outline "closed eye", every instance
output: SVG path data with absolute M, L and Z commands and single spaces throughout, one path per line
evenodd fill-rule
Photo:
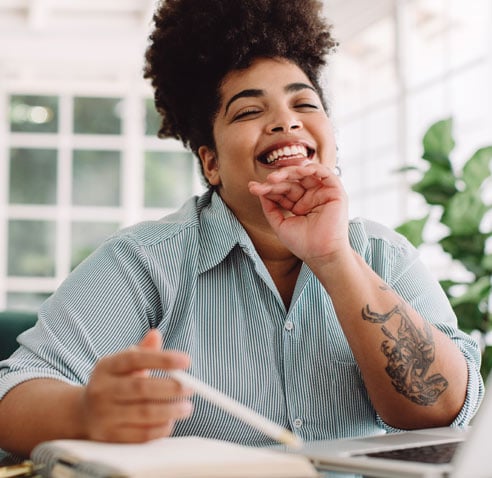
M 311 109 L 318 110 L 319 108 L 319 106 L 315 104 L 307 103 L 303 103 L 295 105 L 295 108 L 300 109 Z
M 243 110 L 238 113 L 233 117 L 233 121 L 240 120 L 248 117 L 253 115 L 261 113 L 261 110 L 260 110 L 256 108 L 252 108 L 244 110 Z

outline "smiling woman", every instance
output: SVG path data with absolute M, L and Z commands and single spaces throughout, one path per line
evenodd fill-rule
M 42 307 L 36 328 L 22 336 L 20 350 L 0 366 L 0 447 L 25 453 L 42 440 L 60 437 L 87 438 L 101 441 L 140 442 L 163 436 L 197 435 L 257 446 L 273 444 L 273 440 L 208 403 L 170 377 L 165 371 L 187 368 L 189 373 L 307 440 L 393 432 L 397 429 L 467 424 L 476 411 L 483 393 L 478 345 L 460 330 L 446 297 L 413 248 L 404 238 L 383 226 L 363 219 L 348 220 L 348 199 L 336 169 L 336 144 L 319 83 L 320 70 L 335 43 L 321 14 L 321 3 L 314 0 L 164 0 L 157 5 L 144 74 L 153 81 L 157 109 L 163 118 L 159 135 L 177 137 L 196 154 L 209 187 L 207 192 L 186 202 L 179 211 L 158 221 L 141 223 L 112 236 L 72 273 Z M 36 423 L 30 430 L 17 430 L 17 423 Z
M 303 71 L 294 63 L 276 58 L 258 58 L 247 69 L 230 72 L 223 78 L 220 88 L 220 102 L 213 128 L 214 142 L 213 146 L 202 145 L 198 151 L 202 163 L 202 168 L 209 184 L 215 187 L 226 204 L 243 223 L 259 224 L 266 221 L 258 199 L 251 195 L 248 186 L 249 181 L 263 181 L 272 170 L 288 166 L 299 166 L 311 162 L 321 164 L 331 169 L 335 167 L 336 149 L 330 121 L 324 109 L 320 96 Z

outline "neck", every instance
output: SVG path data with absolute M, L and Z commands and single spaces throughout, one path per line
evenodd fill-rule
M 253 199 L 249 192 L 245 195 L 245 199 L 241 206 L 234 206 L 229 203 L 223 193 L 218 190 L 223 200 L 233 212 L 248 234 L 274 282 L 281 296 L 285 306 L 288 308 L 290 304 L 297 279 L 302 263 L 302 261 L 297 257 L 279 240 L 266 219 L 258 199 Z
M 286 308 L 288 308 L 290 304 L 297 279 L 303 262 L 281 243 L 268 224 L 265 225 L 267 219 L 263 218 L 264 223 L 258 224 L 258 222 L 251 223 L 240 221 L 250 237 L 259 255 L 263 261 L 279 292 Z

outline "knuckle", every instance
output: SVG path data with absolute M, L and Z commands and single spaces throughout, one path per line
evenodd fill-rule
M 130 386 L 133 393 L 137 398 L 142 398 L 146 396 L 148 392 L 149 385 L 147 379 L 140 377 L 134 377 L 131 382 Z
M 151 405 L 145 404 L 141 404 L 143 405 L 139 405 L 137 411 L 138 415 L 142 420 L 147 421 L 151 420 L 153 416 L 152 409 Z
M 126 367 L 126 368 L 131 370 L 138 369 L 140 364 L 141 357 L 139 351 L 136 349 L 131 348 L 131 349 L 126 350 L 123 354 L 122 361 L 123 359 Z

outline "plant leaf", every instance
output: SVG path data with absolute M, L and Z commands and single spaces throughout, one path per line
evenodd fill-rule
M 483 257 L 482 264 L 483 268 L 488 272 L 492 274 L 492 254 L 488 254 Z
M 452 168 L 451 163 L 448 156 L 455 146 L 455 142 L 452 136 L 452 117 L 435 123 L 426 132 L 423 139 L 424 152 L 422 158 L 428 161 L 432 164 L 440 165 L 444 169 L 451 170 Z
M 442 238 L 439 242 L 445 252 L 449 253 L 453 259 L 460 261 L 468 270 L 479 276 L 486 274 L 482 261 L 485 251 L 486 242 L 490 234 L 476 233 L 478 234 L 467 235 L 461 236 L 452 234 Z
M 453 305 L 453 309 L 457 317 L 458 325 L 460 329 L 466 332 L 470 332 L 474 330 L 479 330 L 485 332 L 484 328 L 483 319 L 483 315 L 478 307 L 478 305 L 473 303 L 461 303 L 459 304 Z
M 471 191 L 465 190 L 454 195 L 445 206 L 443 214 L 441 218 L 441 222 L 449 227 L 452 234 L 459 235 L 470 235 L 479 232 L 481 223 L 484 216 L 488 209 L 482 200 L 479 191 Z
M 482 184 L 484 180 L 490 176 L 490 165 L 492 161 L 492 146 L 482 148 L 476 151 L 463 167 L 462 178 L 469 190 L 478 190 Z
M 492 368 L 492 346 L 486 346 L 484 352 L 483 350 L 481 369 L 480 369 L 482 376 L 485 380 L 489 375 Z
M 445 205 L 457 191 L 456 184 L 456 179 L 452 171 L 437 164 L 431 164 L 430 168 L 426 171 L 420 181 L 416 182 L 412 187 L 412 190 L 422 195 L 428 204 L 435 205 Z
M 419 247 L 423 242 L 423 231 L 429 217 L 429 214 L 419 219 L 413 219 L 406 222 L 397 227 L 395 230 L 407 238 L 415 247 Z

